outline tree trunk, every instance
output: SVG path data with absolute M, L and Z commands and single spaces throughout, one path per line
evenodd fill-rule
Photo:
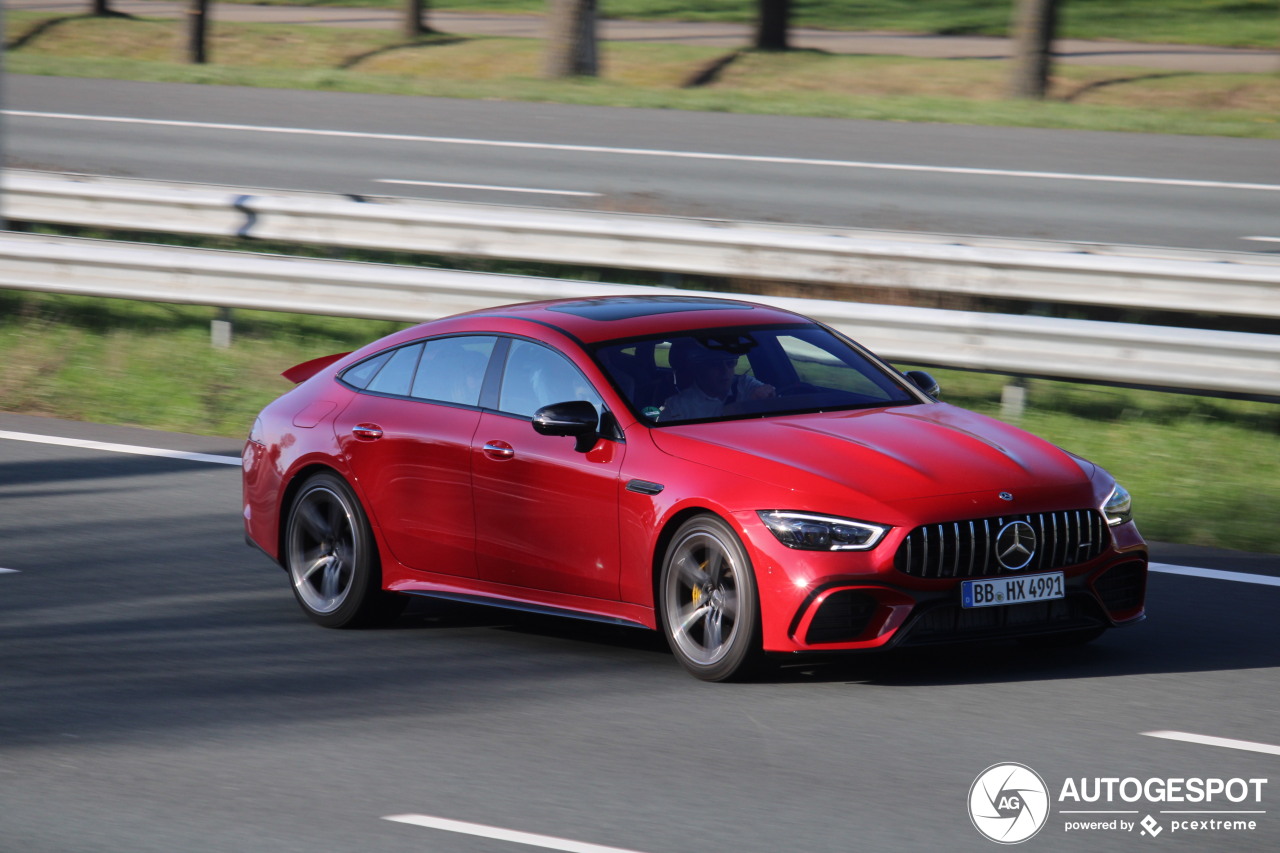
M 784 51 L 789 49 L 789 23 L 791 7 L 791 0 L 758 0 L 755 42 L 755 49 Z
M 1052 62 L 1052 47 L 1056 31 L 1058 0 L 1015 0 L 1013 27 L 1013 53 L 1009 86 L 1010 97 L 1041 100 L 1047 92 Z
M 432 31 L 424 19 L 424 15 L 427 7 L 425 0 L 405 0 L 403 9 L 402 34 L 406 40 L 411 40 Z
M 204 64 L 206 60 L 207 24 L 209 0 L 191 0 L 188 10 L 188 61 L 192 64 Z
M 107 16 L 112 14 L 112 10 L 110 9 L 109 0 L 92 0 L 91 7 L 91 14 L 95 16 Z
M 561 78 L 575 76 L 597 76 L 599 71 L 597 44 L 597 0 L 549 0 L 548 26 L 544 63 L 544 76 L 551 78 Z

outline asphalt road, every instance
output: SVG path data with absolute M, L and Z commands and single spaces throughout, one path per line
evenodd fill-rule
M 927 850 L 997 850 L 969 821 L 966 801 L 976 776 L 997 762 L 1021 762 L 1040 773 L 1055 798 L 1068 777 L 1263 779 L 1260 803 L 1217 800 L 1209 808 L 1253 811 L 1253 831 L 1174 830 L 1166 810 L 1207 808 L 1146 802 L 1116 805 L 1131 822 L 1150 814 L 1162 822 L 1157 838 L 1116 830 L 1068 831 L 1060 801 L 1027 850 L 1260 850 L 1280 848 L 1280 748 L 1269 753 L 1144 736 L 1159 729 L 1280 745 L 1275 699 L 1280 683 L 1280 587 L 1160 573 L 1151 577 L 1148 622 L 1068 653 L 1003 646 L 890 656 L 841 665 L 791 668 L 764 684 L 710 685 L 694 681 L 648 633 L 423 603 L 390 630 L 330 632 L 307 623 L 291 599 L 284 574 L 241 542 L 235 442 L 0 414 L 0 430 L 229 456 L 230 465 L 0 438 L 0 569 L 0 644 L 0 850 L 27 853 L 239 853 L 243 851 L 499 853 L 538 849 L 528 844 L 385 820 L 388 815 L 418 814 L 644 853 Z M 1276 577 L 1277 558 L 1164 547 L 1157 558 Z
M 9 75 L 6 82 L 5 158 L 14 167 L 260 187 L 390 195 L 948 233 L 1245 251 L 1275 251 L 1280 244 L 1280 141 L 1270 141 L 793 118 L 180 85 Z

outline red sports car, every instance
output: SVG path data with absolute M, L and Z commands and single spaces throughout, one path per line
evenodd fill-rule
M 1148 551 L 1131 518 L 1130 496 L 1105 470 L 1018 429 L 941 401 L 927 373 L 903 374 L 830 327 L 785 310 L 721 298 L 656 296 L 593 298 L 506 306 L 437 320 L 389 336 L 355 352 L 318 359 L 284 373 L 299 385 L 266 407 L 256 421 L 244 451 L 244 517 L 248 539 L 288 571 L 297 600 L 313 621 L 332 628 L 394 620 L 411 593 L 659 629 L 687 670 L 707 681 L 744 676 L 766 655 L 867 650 L 955 641 L 1014 637 L 1084 643 L 1107 628 L 1143 619 Z

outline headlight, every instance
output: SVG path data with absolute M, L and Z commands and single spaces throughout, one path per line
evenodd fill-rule
M 773 510 L 758 512 L 759 517 L 780 542 L 788 547 L 803 550 L 826 551 L 869 550 L 877 544 L 889 528 L 885 526 L 843 518 L 799 512 Z
M 1102 509 L 1109 525 L 1116 526 L 1132 520 L 1132 498 L 1125 488 L 1117 483 L 1104 505 Z

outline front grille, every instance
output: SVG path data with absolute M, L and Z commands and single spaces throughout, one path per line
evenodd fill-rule
M 1093 585 L 1108 611 L 1121 612 L 1134 609 L 1142 605 L 1145 597 L 1146 566 L 1140 562 L 1128 562 L 1108 570 Z
M 1104 518 L 1096 510 L 1070 510 L 1018 515 L 925 525 L 911 531 L 900 546 L 895 557 L 895 566 L 901 572 L 920 578 L 969 578 L 996 575 L 1012 571 L 1001 564 L 996 555 L 996 539 L 1011 522 L 1021 521 L 1029 524 L 1035 536 L 1035 546 L 1030 560 L 1015 570 L 1025 573 L 1051 570 L 1080 564 L 1098 557 L 1109 543 L 1109 532 Z
M 967 609 L 955 604 L 939 605 L 927 610 L 905 627 L 899 641 L 900 646 L 925 645 L 933 643 L 993 639 L 1104 626 L 1108 624 L 1096 602 L 1089 596 L 1075 595 L 1059 600 L 1024 603 L 1010 606 Z

